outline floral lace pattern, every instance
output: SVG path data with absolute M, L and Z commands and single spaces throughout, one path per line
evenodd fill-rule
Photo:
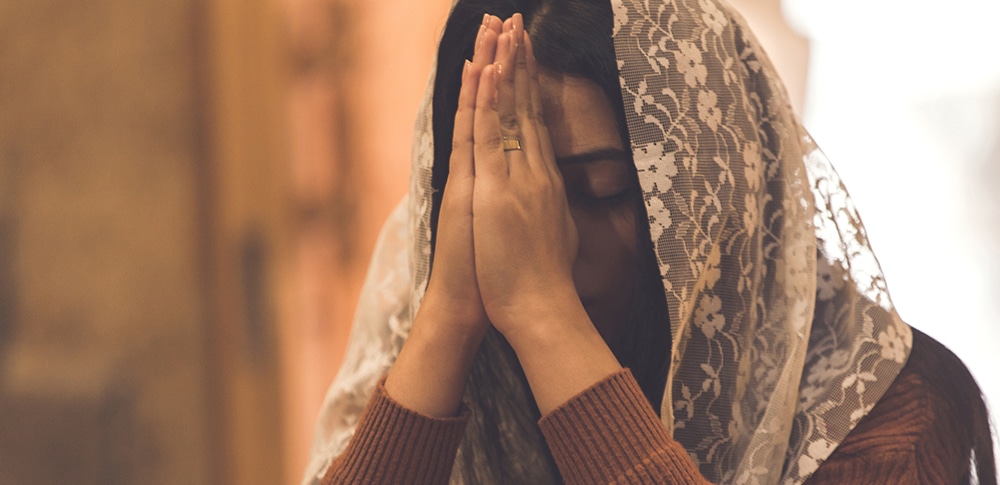
M 664 284 L 674 339 L 673 359 L 661 409 L 664 423 L 684 446 L 707 479 L 715 483 L 801 483 L 818 467 L 885 391 L 908 357 L 911 330 L 893 312 L 878 264 L 867 243 L 862 224 L 835 172 L 796 120 L 775 71 L 740 16 L 717 0 L 613 0 L 615 45 L 632 149 L 650 219 L 652 239 Z
M 311 454 L 303 484 L 318 484 L 333 458 L 343 452 L 353 435 L 359 419 L 375 389 L 378 380 L 387 373 L 399 352 L 410 328 L 411 282 L 408 227 L 409 207 L 405 199 L 392 213 L 381 231 L 363 287 L 344 360 L 325 397 L 317 424 Z
M 883 278 L 855 208 L 833 168 L 795 118 L 774 69 L 740 16 L 719 0 L 610 0 L 614 14 L 614 39 L 630 136 L 670 315 L 673 338 L 672 360 L 661 409 L 662 421 L 712 483 L 799 484 L 811 475 L 885 392 L 905 362 L 912 343 L 910 329 L 893 310 Z M 431 81 L 415 129 L 410 195 L 389 220 L 377 246 L 354 323 L 345 362 L 326 396 L 304 484 L 317 483 L 332 459 L 345 448 L 376 383 L 399 353 L 429 276 L 432 142 L 431 130 Z

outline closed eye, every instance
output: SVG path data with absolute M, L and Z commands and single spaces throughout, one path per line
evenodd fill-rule
M 635 176 L 630 163 L 626 160 L 615 158 L 605 158 L 569 164 L 560 165 L 568 197 L 572 200 L 594 207 L 604 207 L 615 206 L 628 199 L 635 191 Z
M 635 194 L 635 190 L 631 186 L 623 190 L 606 195 L 597 195 L 592 193 L 582 192 L 576 192 L 569 195 L 570 199 L 587 207 L 596 209 L 603 208 L 615 208 L 631 200 L 631 197 Z

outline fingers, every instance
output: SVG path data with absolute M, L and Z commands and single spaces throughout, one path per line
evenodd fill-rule
M 493 62 L 496 50 L 496 38 L 501 33 L 502 25 L 502 21 L 497 17 L 489 14 L 485 14 L 481 25 L 477 37 L 473 59 L 473 63 L 481 67 Z
M 497 59 L 498 69 L 498 112 L 501 133 L 503 137 L 516 140 L 523 149 L 506 151 L 505 155 L 512 178 L 520 170 L 527 167 L 532 154 L 526 152 L 537 140 L 532 137 L 526 138 L 521 122 L 521 115 L 518 110 L 519 99 L 517 90 L 518 68 L 518 53 L 523 50 L 520 45 L 523 37 L 523 18 L 518 13 L 504 22 L 504 32 L 500 35 Z
M 490 174 L 500 177 L 516 177 L 519 172 L 539 171 L 558 172 L 550 140 L 543 122 L 538 70 L 530 40 L 524 30 L 522 14 L 516 14 L 504 22 L 497 43 L 493 68 L 484 68 L 480 83 L 474 127 L 476 146 L 474 150 L 477 176 L 481 165 Z M 517 138 L 522 148 L 518 150 L 503 151 L 503 138 Z
M 476 103 L 474 123 L 474 158 L 476 183 L 506 180 L 509 174 L 507 161 L 503 149 L 499 115 L 497 110 L 498 102 L 498 64 L 490 64 L 484 68 L 480 77 Z M 501 34 L 501 44 L 504 39 Z
M 519 13 L 513 17 L 514 28 L 512 37 L 517 48 L 514 57 L 514 71 L 512 76 L 514 99 L 514 105 L 517 117 L 520 119 L 525 119 L 529 120 L 534 117 L 533 102 L 530 92 L 532 79 L 530 79 L 527 67 L 527 58 L 524 43 L 525 34 L 523 28 L 523 21 Z
M 538 84 L 537 71 L 534 66 L 529 66 L 528 50 L 526 42 L 527 36 L 524 30 L 522 17 L 518 14 L 514 18 L 514 36 L 517 46 L 515 57 L 513 78 L 514 108 L 529 169 L 536 171 L 545 169 L 544 151 L 543 146 L 548 142 L 539 136 L 540 95 L 538 93 Z
M 505 71 L 509 72 L 514 52 L 511 35 L 514 20 L 508 19 L 503 22 L 497 41 L 493 63 L 483 69 L 480 79 L 474 124 L 474 137 L 475 141 L 474 154 L 476 176 L 485 180 L 506 180 L 509 174 L 509 165 L 502 146 L 502 138 L 508 136 L 517 136 L 512 129 L 503 130 L 501 126 L 503 117 L 500 112 L 500 105 L 505 107 L 513 102 L 511 89 L 501 88 Z M 516 116 L 513 123 L 507 127 L 516 129 Z M 510 124 L 512 119 L 508 117 L 506 121 Z
M 474 124 L 477 92 L 481 73 L 484 67 L 492 63 L 494 59 L 498 35 L 502 26 L 500 18 L 486 14 L 478 32 L 472 61 L 466 61 L 463 71 L 457 111 L 455 115 L 451 157 L 449 163 L 449 179 L 472 178 L 474 171 L 473 161 L 474 149 Z
M 530 118 L 534 125 L 534 131 L 538 137 L 538 143 L 541 153 L 541 160 L 549 169 L 559 173 L 551 141 L 545 123 L 540 91 L 539 72 L 533 49 L 533 44 L 527 32 L 524 32 L 524 52 L 526 59 L 526 67 L 529 89 L 529 94 L 531 102 Z
M 463 69 L 462 84 L 459 96 L 458 108 L 455 115 L 452 149 L 449 164 L 449 179 L 473 176 L 472 158 L 473 154 L 473 122 L 475 110 L 475 96 L 478 77 L 473 71 L 473 63 L 467 60 Z
M 542 118 L 542 109 L 540 92 L 539 87 L 539 80 L 537 63 L 534 55 L 533 44 L 528 33 L 524 34 L 525 55 L 527 62 L 525 63 L 528 76 L 530 81 L 529 86 L 529 90 L 531 102 L 535 110 L 535 118 L 540 121 Z
M 494 15 L 486 14 L 488 18 L 487 28 L 494 31 L 498 36 L 502 31 L 503 21 L 499 17 Z

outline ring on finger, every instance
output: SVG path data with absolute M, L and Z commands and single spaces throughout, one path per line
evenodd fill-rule
M 502 139 L 502 144 L 504 152 L 515 150 L 522 150 L 520 139 L 516 137 L 508 137 L 504 136 Z

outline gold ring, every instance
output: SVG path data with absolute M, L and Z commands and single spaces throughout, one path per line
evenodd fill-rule
M 502 143 L 504 151 L 522 150 L 521 144 L 519 138 L 515 137 L 502 137 Z

